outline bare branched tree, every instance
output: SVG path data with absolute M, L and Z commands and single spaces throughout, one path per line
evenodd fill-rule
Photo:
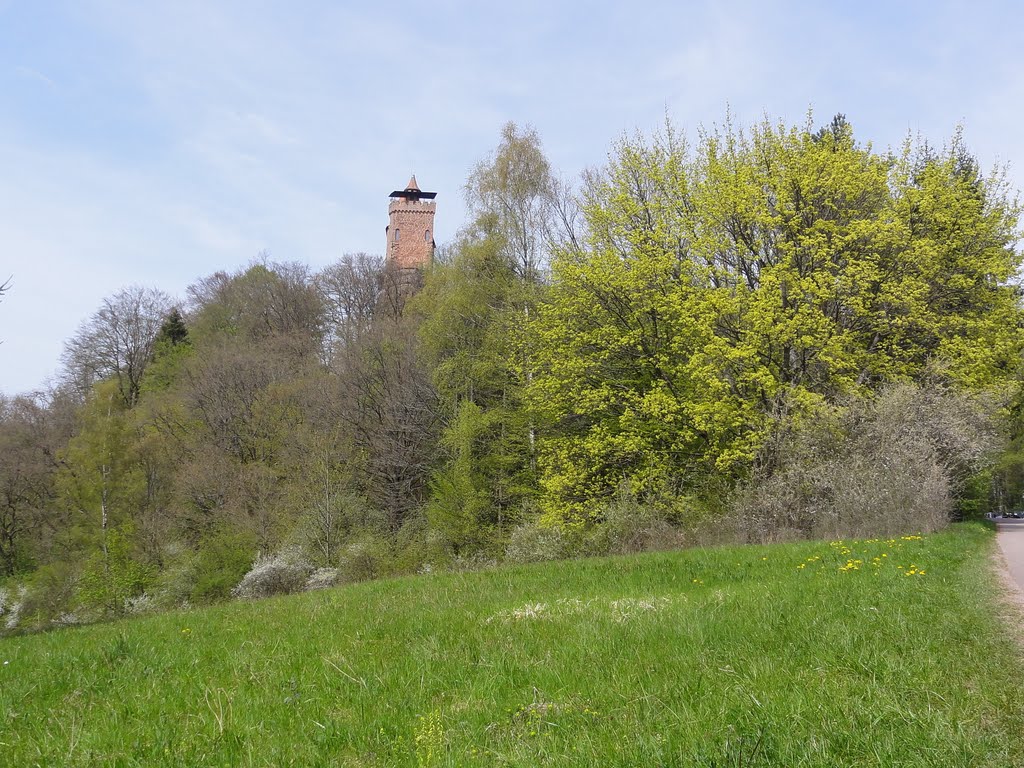
M 436 394 L 415 349 L 415 330 L 409 324 L 400 321 L 378 325 L 347 352 L 345 359 L 339 362 L 339 393 L 347 405 L 339 410 L 339 418 L 352 432 L 357 450 L 364 458 L 360 467 L 362 490 L 373 504 L 385 513 L 391 530 L 396 532 L 412 510 L 424 501 L 439 426 Z
M 224 333 L 245 341 L 261 343 L 271 340 L 273 345 L 296 361 L 321 352 L 324 330 L 324 301 L 307 266 L 296 262 L 275 262 L 270 260 L 269 254 L 263 253 L 246 268 L 233 274 L 219 272 L 202 279 L 187 289 L 190 307 L 190 333 L 198 342 Z
M 34 393 L 11 398 L 0 395 L 0 577 L 11 575 L 30 558 L 52 550 L 51 536 L 59 529 L 60 515 L 54 511 L 54 476 L 61 462 L 60 453 L 73 429 L 73 410 L 63 402 L 59 393 Z
M 117 381 L 119 393 L 127 405 L 133 406 L 137 403 L 145 370 L 152 357 L 154 343 L 162 323 L 172 306 L 171 298 L 161 290 L 132 285 L 105 299 L 99 309 L 78 330 L 66 344 L 62 357 L 67 381 L 83 396 L 96 381 L 112 377 Z
M 384 260 L 379 256 L 362 253 L 346 254 L 337 262 L 323 269 L 315 278 L 314 282 L 323 298 L 326 324 L 325 342 L 329 360 L 336 348 L 349 346 L 370 327 L 375 313 L 382 276 L 384 272 Z

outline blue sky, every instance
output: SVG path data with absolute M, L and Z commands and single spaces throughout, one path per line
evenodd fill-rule
M 954 2 L 717 2 L 611 3 L 335 2 L 80 0 L 0 0 L 0 280 L 13 275 L 13 288 L 0 304 L 0 391 L 10 394 L 36 388 L 56 372 L 63 342 L 106 296 L 129 284 L 155 286 L 177 295 L 203 274 L 242 266 L 261 252 L 322 267 L 348 251 L 383 252 L 388 193 L 415 172 L 422 187 L 438 192 L 437 239 L 443 243 L 463 222 L 462 185 L 471 167 L 494 148 L 501 125 L 510 120 L 536 127 L 553 166 L 568 179 L 605 161 L 610 144 L 625 131 L 651 132 L 668 116 L 688 133 L 722 119 L 728 107 L 740 123 L 770 116 L 799 124 L 811 107 L 819 124 L 843 111 L 859 136 L 881 148 L 897 145 L 910 131 L 940 145 L 962 122 L 968 144 L 985 165 L 1009 163 L 1013 186 L 1024 187 L 1024 56 L 1018 39 L 1024 15 L 1016 3 Z

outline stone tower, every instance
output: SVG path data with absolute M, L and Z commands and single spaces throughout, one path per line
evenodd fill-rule
M 393 199 L 389 206 L 389 224 L 386 229 L 387 240 L 386 261 L 389 268 L 401 271 L 410 270 L 422 270 L 432 262 L 434 251 L 433 226 L 436 203 L 432 200 L 436 197 L 436 192 L 424 192 L 419 190 L 414 174 L 405 189 L 392 192 L 389 197 Z

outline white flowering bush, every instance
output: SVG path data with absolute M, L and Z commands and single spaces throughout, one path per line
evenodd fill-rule
M 510 535 L 505 554 L 506 560 L 512 563 L 529 563 L 555 560 L 564 556 L 567 548 L 567 543 L 564 535 L 560 529 L 552 527 L 539 527 L 536 523 L 528 522 L 516 528 Z
M 258 554 L 250 569 L 231 593 L 236 598 L 253 599 L 302 591 L 314 569 L 300 549 L 291 548 L 270 555 Z
M 156 601 L 152 596 L 144 592 L 136 596 L 127 598 L 124 600 L 124 611 L 126 615 L 143 615 L 155 612 L 159 609 Z
M 318 568 L 310 574 L 305 585 L 305 590 L 309 591 L 328 588 L 337 585 L 341 579 L 341 575 L 338 569 L 334 568 Z
M 8 590 L 3 590 L 3 594 L 0 598 L 0 617 L 3 621 L 3 625 L 6 630 L 17 630 L 28 592 L 27 587 L 21 586 L 16 589 L 15 594 Z

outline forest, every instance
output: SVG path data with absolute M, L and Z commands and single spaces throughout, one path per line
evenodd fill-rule
M 347 254 L 321 270 L 261 254 L 242 270 L 213 272 L 175 298 L 154 287 L 130 286 L 111 293 L 65 344 L 60 379 L 42 391 L 0 398 L 0 632 L 45 628 L 242 597 L 258 597 L 392 575 L 698 545 L 928 532 L 956 519 L 1024 506 L 1024 426 L 1019 201 L 1000 169 L 984 173 L 957 131 L 939 149 L 918 138 L 881 153 L 859 137 L 841 114 L 823 126 L 726 122 L 688 137 L 669 121 L 656 135 L 623 136 L 602 164 L 569 183 L 550 166 L 536 131 L 510 123 L 464 184 L 470 217 L 414 288 L 375 254 Z

